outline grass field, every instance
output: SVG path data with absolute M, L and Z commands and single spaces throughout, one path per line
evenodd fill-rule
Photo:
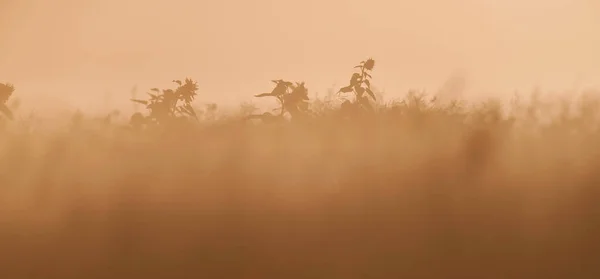
M 461 106 L 456 103 L 437 103 L 411 94 L 401 102 L 359 110 L 360 100 L 345 103 L 354 109 L 340 109 L 334 104 L 322 106 L 317 113 L 315 100 L 309 100 L 311 113 L 297 114 L 290 120 L 262 121 L 231 117 L 222 119 L 178 122 L 161 121 L 144 127 L 97 121 L 82 114 L 68 127 L 45 128 L 31 120 L 17 119 L 7 124 L 0 136 L 0 278 L 4 278 L 313 278 L 596 278 L 600 273 L 600 167 L 597 99 L 593 96 L 574 101 L 570 112 L 564 102 L 507 104 L 503 107 L 496 102 Z

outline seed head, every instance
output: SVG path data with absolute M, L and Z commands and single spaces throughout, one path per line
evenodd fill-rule
M 365 69 L 370 70 L 372 70 L 374 68 L 375 62 L 374 60 L 370 58 L 370 59 L 367 60 L 364 65 Z
M 6 84 L 0 83 L 0 104 L 2 104 L 6 103 L 10 96 L 11 96 L 15 89 L 13 85 L 8 83 Z

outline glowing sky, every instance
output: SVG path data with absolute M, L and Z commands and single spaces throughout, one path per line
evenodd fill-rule
M 329 0 L 287 1 L 255 0 L 251 1 L 133 0 L 0 0 L 0 82 L 9 81 L 15 83 L 23 96 L 46 96 L 44 104 L 64 102 L 88 107 L 98 105 L 105 93 L 112 92 L 112 102 L 126 102 L 132 85 L 138 84 L 140 89 L 167 86 L 172 79 L 189 77 L 199 80 L 204 99 L 234 104 L 269 89 L 271 79 L 305 80 L 311 91 L 324 92 L 335 84 L 344 86 L 356 62 L 371 56 L 377 60 L 374 83 L 390 96 L 403 93 L 407 88 L 424 88 L 435 90 L 453 71 L 463 70 L 468 74 L 471 93 L 511 93 L 514 88 L 528 89 L 537 84 L 550 88 L 563 89 L 573 87 L 574 83 L 600 85 L 600 5 L 594 0 L 450 0 L 388 1 Z

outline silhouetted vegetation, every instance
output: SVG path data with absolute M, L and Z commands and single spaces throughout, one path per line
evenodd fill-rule
M 274 97 L 278 102 L 280 106 L 278 114 L 279 118 L 283 117 L 285 112 L 289 113 L 292 119 L 301 117 L 307 113 L 309 109 L 308 96 L 308 90 L 305 86 L 305 82 L 296 82 L 295 84 L 291 82 L 282 80 L 275 80 L 271 81 L 276 84 L 271 92 L 255 95 L 255 97 Z M 267 112 L 261 115 L 253 115 L 249 118 L 254 118 L 258 117 L 264 121 L 270 122 L 276 119 L 271 113 Z
M 372 110 L 373 108 L 369 99 L 369 97 L 375 100 L 376 98 L 375 94 L 371 89 L 371 85 L 370 78 L 372 78 L 370 71 L 372 71 L 375 65 L 375 61 L 373 59 L 369 59 L 365 61 L 361 61 L 359 65 L 355 66 L 355 68 L 359 69 L 359 72 L 352 75 L 349 85 L 340 89 L 338 93 L 353 93 L 355 98 L 353 103 L 345 102 L 343 108 L 345 109 L 349 108 L 358 107 L 364 109 Z
M 156 88 L 151 89 L 152 93 L 147 93 L 149 96 L 149 100 L 132 99 L 133 102 L 144 104 L 149 111 L 149 116 L 143 117 L 137 114 L 131 118 L 132 125 L 137 126 L 145 124 L 164 124 L 171 123 L 178 120 L 185 120 L 191 117 L 197 120 L 197 116 L 195 111 L 191 104 L 197 94 L 198 84 L 190 79 L 184 81 L 176 80 L 172 81 L 179 86 L 175 89 L 166 89 L 160 90 Z
M 15 89 L 13 85 L 8 83 L 6 84 L 0 83 L 0 112 L 2 112 L 7 118 L 11 120 L 13 119 L 13 115 L 12 111 L 8 108 L 7 103 L 9 99 L 12 95 Z

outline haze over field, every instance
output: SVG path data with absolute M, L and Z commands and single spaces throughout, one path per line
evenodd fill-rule
M 600 278 L 600 151 L 600 89 L 600 68 L 600 0 L 363 0 L 308 1 L 263 0 L 215 1 L 149 0 L 0 0 L 0 278 L 111 278 L 324 278 L 333 279 L 394 278 L 512 278 Z M 468 90 L 447 90 L 435 99 L 407 89 L 424 89 L 433 94 L 441 87 L 464 87 Z M 326 93 L 328 88 L 345 93 L 348 98 L 313 98 L 315 92 Z M 566 98 L 543 100 L 557 91 L 571 95 Z M 402 98 L 401 102 L 382 103 L 381 89 L 386 97 Z M 542 98 L 527 94 L 537 85 Z M 516 102 L 501 103 L 511 97 L 518 88 Z M 458 79 L 446 79 L 462 73 L 468 82 Z M 154 95 L 142 94 L 155 86 Z
M 270 88 L 270 79 L 305 80 L 312 93 L 347 83 L 347 69 L 363 57 L 373 56 L 378 62 L 374 83 L 389 96 L 403 93 L 410 88 L 435 90 L 453 71 L 463 71 L 469 76 L 469 94 L 507 94 L 518 88 L 529 91 L 536 84 L 548 89 L 564 90 L 577 86 L 600 85 L 600 4 L 594 0 L 484 0 L 360 1 L 356 0 L 304 1 L 201 1 L 172 0 L 168 1 L 115 0 L 0 0 L 0 81 L 15 83 L 28 108 L 70 104 L 90 109 L 107 104 L 114 107 L 127 103 L 130 88 L 137 82 L 140 91 L 168 85 L 172 79 L 190 77 L 200 81 L 201 100 L 234 105 Z M 45 96 L 34 105 L 33 97 Z M 104 99 L 105 93 L 111 93 L 110 101 Z

